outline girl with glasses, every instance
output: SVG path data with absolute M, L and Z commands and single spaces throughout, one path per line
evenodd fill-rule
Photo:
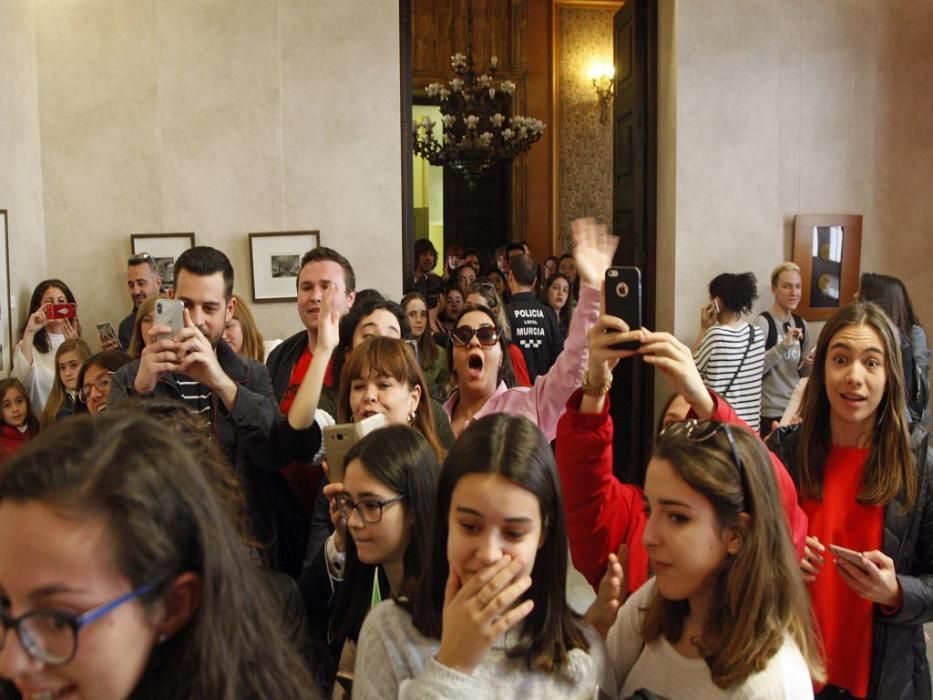
M 458 698 L 595 698 L 599 689 L 616 698 L 613 678 L 606 665 L 605 649 L 597 633 L 569 608 L 566 597 L 567 547 L 560 492 L 552 452 L 543 434 L 527 418 L 498 414 L 472 422 L 451 450 L 440 473 L 432 521 L 426 532 L 429 548 L 415 589 L 408 596 L 397 595 L 370 612 L 360 634 L 356 669 L 355 698 L 431 697 Z
M 809 518 L 807 545 L 800 563 L 823 641 L 829 686 L 819 696 L 838 698 L 929 698 L 932 692 L 922 624 L 933 619 L 933 465 L 924 436 L 916 450 L 911 450 L 898 331 L 879 306 L 861 301 L 836 313 L 824 326 L 816 346 L 815 359 L 802 402 L 802 424 L 776 433 L 771 440 L 798 485 L 802 505 Z M 849 561 L 831 548 L 843 547 L 856 552 Z
M 131 698 L 314 697 L 312 680 L 282 635 L 282 623 L 224 508 L 191 452 L 165 426 L 135 412 L 106 414 L 96 419 L 77 417 L 56 426 L 0 468 L 0 529 L 18 536 L 0 538 L 0 677 L 11 680 L 23 697 Z
M 117 350 L 107 350 L 95 354 L 88 358 L 82 366 L 77 379 L 78 395 L 78 403 L 75 412 L 80 413 L 84 412 L 95 414 L 105 410 L 110 392 L 113 374 L 122 366 L 133 360 L 127 353 Z
M 604 226 L 597 226 L 593 220 L 582 219 L 574 222 L 576 268 L 584 284 L 581 288 L 579 305 L 563 350 L 547 374 L 539 376 L 531 388 L 516 387 L 505 339 L 494 312 L 485 307 L 468 308 L 459 315 L 452 331 L 448 355 L 455 389 L 444 405 L 455 435 L 461 434 L 471 421 L 495 413 L 507 413 L 526 416 L 537 424 L 549 440 L 553 439 L 558 419 L 571 392 L 580 385 L 584 367 L 586 335 L 598 316 L 603 275 L 611 264 L 616 242 Z
M 0 462 L 2 462 L 21 448 L 39 432 L 39 422 L 31 410 L 30 402 L 25 388 L 18 379 L 11 377 L 0 381 Z

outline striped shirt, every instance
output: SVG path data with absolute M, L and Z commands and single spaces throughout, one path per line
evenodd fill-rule
M 186 406 L 191 410 L 196 413 L 202 414 L 209 424 L 213 419 L 213 407 L 212 392 L 209 387 L 199 382 L 186 378 L 182 379 L 182 375 L 176 375 L 176 380 L 179 392 Z
M 722 325 L 714 325 L 708 329 L 694 355 L 695 362 L 705 385 L 722 396 L 734 409 L 739 416 L 755 430 L 759 428 L 764 354 L 764 333 L 756 326 L 745 323 L 737 329 Z M 749 327 L 753 333 L 752 341 L 749 349 Z M 728 386 L 728 393 L 724 393 Z

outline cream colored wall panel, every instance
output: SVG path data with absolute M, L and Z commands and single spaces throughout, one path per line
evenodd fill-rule
M 38 82 L 36 64 L 36 39 L 34 27 L 34 3 L 30 0 L 0 0 L 0 82 L 0 209 L 8 210 L 8 235 L 10 255 L 10 280 L 15 309 L 13 313 L 13 341 L 17 336 L 26 312 L 33 285 L 45 276 L 46 272 L 40 137 L 38 119 Z M 5 308 L 0 310 L 4 324 L 11 310 Z

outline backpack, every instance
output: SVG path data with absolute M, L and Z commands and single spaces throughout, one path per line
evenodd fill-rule
M 765 352 L 777 343 L 777 339 L 778 333 L 776 321 L 770 312 L 764 311 L 759 315 L 766 319 L 769 327 L 767 336 L 765 340 Z M 804 348 L 806 343 L 806 334 L 807 330 L 801 317 L 795 314 L 791 314 L 796 327 L 802 329 L 802 334 L 800 342 L 801 348 Z
M 903 363 L 904 379 L 910 425 L 918 424 L 921 420 L 929 401 L 929 376 L 923 373 L 915 358 L 911 342 L 902 335 L 900 340 Z

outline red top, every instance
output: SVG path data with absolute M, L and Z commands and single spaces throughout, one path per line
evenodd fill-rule
M 532 385 L 525 360 L 520 348 L 512 343 L 508 343 L 509 356 L 513 366 L 513 370 L 516 380 L 516 386 L 527 387 L 531 387 Z
M 287 415 L 297 393 L 310 365 L 313 355 L 306 346 L 294 367 L 290 375 L 289 382 L 280 402 L 280 410 L 283 415 Z M 329 362 L 325 372 L 324 386 L 331 386 L 332 382 L 332 361 Z
M 33 436 L 32 432 L 28 427 L 25 431 L 21 431 L 17 428 L 4 423 L 0 432 L 0 462 L 4 461 L 14 453 L 24 446 Z
M 873 603 L 860 597 L 839 576 L 827 545 L 834 544 L 858 551 L 880 550 L 882 545 L 884 516 L 884 506 L 858 503 L 856 499 L 863 482 L 864 464 L 870 450 L 833 446 L 828 456 L 823 479 L 823 501 L 806 499 L 801 503 L 809 518 L 809 534 L 818 537 L 827 549 L 823 556 L 826 561 L 816 580 L 809 585 L 813 610 L 823 641 L 828 683 L 844 688 L 857 697 L 867 697 L 870 682 L 873 625 Z

